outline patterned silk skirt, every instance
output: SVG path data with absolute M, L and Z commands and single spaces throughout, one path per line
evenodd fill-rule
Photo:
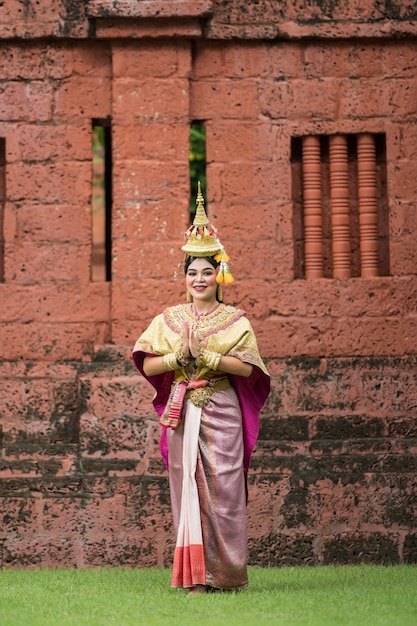
M 185 401 L 183 420 L 177 430 L 168 429 L 169 469 L 170 490 L 174 524 L 177 540 L 175 549 L 172 582 L 172 587 L 191 587 L 197 584 L 204 584 L 210 587 L 222 589 L 241 589 L 247 586 L 247 534 L 245 482 L 243 464 L 242 416 L 237 396 L 232 387 L 213 393 L 208 404 L 202 409 L 194 406 L 190 400 Z

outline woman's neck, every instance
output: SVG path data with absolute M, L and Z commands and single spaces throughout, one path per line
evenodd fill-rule
M 216 309 L 219 304 L 218 300 L 214 300 L 214 301 L 210 303 L 202 302 L 197 301 L 192 303 L 192 306 L 197 316 L 202 316 L 207 314 L 211 312 L 215 309 Z

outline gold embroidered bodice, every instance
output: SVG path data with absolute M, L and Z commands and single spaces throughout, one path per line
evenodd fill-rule
M 244 311 L 231 306 L 221 303 L 215 309 L 204 315 L 197 316 L 191 304 L 182 304 L 167 308 L 159 315 L 154 318 L 149 326 L 135 344 L 134 351 L 142 351 L 149 354 L 162 355 L 177 351 L 182 346 L 182 330 L 184 321 L 193 326 L 202 347 L 211 351 L 225 355 L 234 356 L 245 362 L 255 365 L 267 374 L 266 368 L 260 356 L 254 333 Z M 185 368 L 179 368 L 175 376 L 178 381 L 182 378 L 193 379 L 209 378 L 220 373 L 219 371 L 213 372 L 204 366 L 198 370 L 192 362 Z

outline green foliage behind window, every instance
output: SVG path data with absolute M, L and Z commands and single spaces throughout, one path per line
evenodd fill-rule
M 204 125 L 200 123 L 196 122 L 191 124 L 190 133 L 190 152 L 189 156 L 190 170 L 190 202 L 189 207 L 191 220 L 192 220 L 196 209 L 197 185 L 200 180 L 203 195 L 206 200 L 206 134 Z

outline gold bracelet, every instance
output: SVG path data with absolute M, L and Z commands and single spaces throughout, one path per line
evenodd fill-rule
M 176 353 L 176 360 L 178 367 L 185 367 L 190 362 L 190 358 L 188 357 L 184 357 L 183 352 L 182 354 L 182 349 L 178 349 Z
M 177 358 L 175 353 L 170 353 L 163 356 L 163 363 L 166 369 L 166 371 L 178 369 L 177 361 Z
M 207 366 L 210 370 L 215 371 L 218 369 L 219 364 L 222 354 L 212 351 L 206 350 L 202 350 L 200 357 L 201 362 Z

